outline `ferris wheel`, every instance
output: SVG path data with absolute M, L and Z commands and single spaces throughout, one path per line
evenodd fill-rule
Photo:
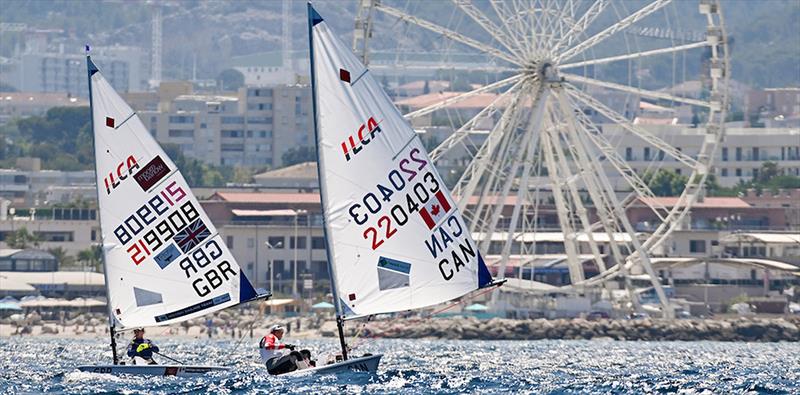
M 500 277 L 511 257 L 536 257 L 535 233 L 556 227 L 561 231 L 572 290 L 600 286 L 610 279 L 625 279 L 634 267 L 648 275 L 667 316 L 671 309 L 650 261 L 703 194 L 703 186 L 712 169 L 714 155 L 725 134 L 723 126 L 728 106 L 729 53 L 722 15 L 717 0 L 702 0 L 687 7 L 687 2 L 660 0 L 629 2 L 562 0 L 452 1 L 452 7 L 438 7 L 438 14 L 418 1 L 358 0 L 353 47 L 367 64 L 381 51 L 394 54 L 389 67 L 408 70 L 429 68 L 491 72 L 498 77 L 469 91 L 451 95 L 405 114 L 410 121 L 436 112 L 448 114 L 452 106 L 491 92 L 493 100 L 470 118 L 452 122 L 453 132 L 430 153 L 435 162 L 455 151 L 468 153 L 468 160 L 451 188 L 483 251 L 500 241 Z M 670 115 L 690 111 L 702 142 L 696 150 L 684 152 L 672 139 L 655 133 L 642 122 L 641 108 L 648 106 Z M 663 205 L 647 184 L 660 168 L 681 168 L 687 182 L 671 205 Z M 644 233 L 638 232 L 625 213 L 634 204 L 649 208 L 655 220 Z M 425 36 L 432 47 L 423 61 L 399 38 Z M 633 141 L 644 147 L 647 156 L 637 161 L 620 153 L 620 145 Z M 699 84 L 701 93 L 694 96 L 672 88 L 692 82 Z M 589 278 L 584 272 L 585 255 L 599 271 Z M 542 212 L 555 211 L 553 224 L 542 223 Z M 488 118 L 493 121 L 489 133 L 476 133 Z M 660 69 L 661 81 L 650 81 L 649 72 Z M 391 28 L 376 29 L 379 22 Z M 600 238 L 609 241 L 602 250 Z M 626 104 L 609 104 L 615 100 Z

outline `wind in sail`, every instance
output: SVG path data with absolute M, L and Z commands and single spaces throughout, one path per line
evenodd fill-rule
M 492 278 L 457 207 L 418 136 L 403 117 L 369 71 L 329 28 L 320 15 L 309 5 L 309 25 L 311 45 L 311 62 L 320 185 L 335 301 L 341 319 L 422 308 L 451 300 L 492 283 Z
M 253 299 L 259 296 L 239 266 L 173 161 L 166 155 L 136 114 L 117 93 L 87 55 L 96 166 L 99 213 L 103 244 L 108 301 L 112 328 L 120 329 L 171 324 L 207 314 Z

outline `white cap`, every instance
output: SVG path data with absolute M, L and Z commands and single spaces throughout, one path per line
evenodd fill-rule
M 280 325 L 276 324 L 271 326 L 269 332 L 272 333 L 279 331 L 284 331 L 284 328 Z

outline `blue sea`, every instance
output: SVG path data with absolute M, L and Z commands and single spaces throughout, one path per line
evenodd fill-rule
M 800 343 L 650 342 L 600 341 L 493 341 L 377 340 L 361 347 L 353 353 L 385 353 L 378 374 L 371 376 L 361 373 L 288 378 L 269 376 L 257 362 L 257 350 L 250 340 L 239 344 L 234 340 L 159 340 L 163 353 L 188 363 L 230 365 L 233 370 L 197 378 L 116 376 L 78 372 L 73 367 L 80 364 L 108 363 L 111 359 L 106 339 L 84 340 L 28 338 L 0 338 L 0 393 L 61 393 L 188 394 L 347 393 L 370 394 L 438 393 L 445 394 L 476 393 L 575 393 L 755 393 L 778 394 L 800 393 Z M 336 340 L 294 341 L 320 354 L 335 351 Z

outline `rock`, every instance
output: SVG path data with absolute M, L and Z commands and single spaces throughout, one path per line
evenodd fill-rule
M 41 327 L 41 333 L 44 334 L 57 334 L 60 332 L 59 331 L 56 325 L 50 324 L 46 324 Z

